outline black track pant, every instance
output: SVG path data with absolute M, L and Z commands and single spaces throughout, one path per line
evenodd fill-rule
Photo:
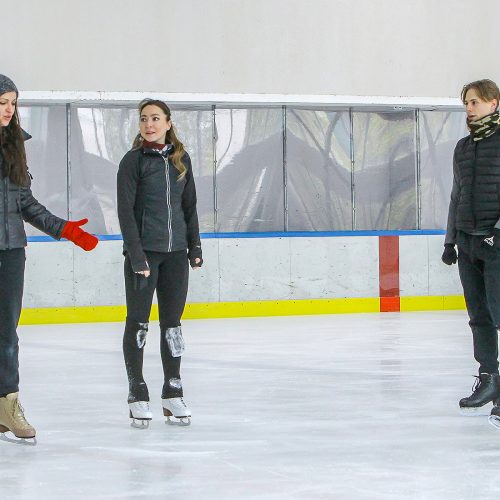
M 459 248 L 458 263 L 460 277 L 463 288 L 468 313 L 470 319 L 469 323 L 473 336 L 474 356 L 479 365 L 479 373 L 498 374 L 498 328 L 500 324 L 500 250 L 494 247 L 488 247 L 482 241 L 485 237 L 468 235 L 459 231 L 457 238 L 457 243 Z
M 180 326 L 180 321 L 185 305 L 188 286 L 188 275 L 189 271 L 186 251 L 181 251 L 165 253 L 147 251 L 146 254 L 151 273 L 148 278 L 133 272 L 129 259 L 126 256 L 124 268 L 127 310 L 127 316 L 123 342 L 123 349 L 125 362 L 129 383 L 129 402 L 140 401 L 149 401 L 149 392 L 142 373 L 144 346 L 152 303 L 155 290 L 157 295 L 159 312 L 160 334 L 160 349 L 164 375 L 164 383 L 162 391 L 162 398 L 179 397 L 183 395 L 180 373 L 181 357 L 175 358 L 171 356 L 165 337 L 166 329 Z
M 25 252 L 23 248 L 8 250 L 0 250 L 0 396 L 14 392 L 18 392 L 19 386 L 18 336 L 16 331 L 21 311 L 24 279 L 25 261 Z

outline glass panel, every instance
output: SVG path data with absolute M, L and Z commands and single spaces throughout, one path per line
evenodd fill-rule
M 88 231 L 99 234 L 120 234 L 116 206 L 116 176 L 118 164 L 125 153 L 129 149 L 136 131 L 137 115 L 136 110 L 125 107 L 71 107 L 71 138 L 70 149 L 71 167 L 70 207 L 72 219 L 89 218 L 89 223 L 84 227 Z
M 288 230 L 293 231 L 317 231 L 352 230 L 352 224 L 350 126 L 349 112 L 287 109 L 286 130 L 287 197 L 288 209 Z
M 120 234 L 116 205 L 116 175 L 119 163 L 124 155 L 130 148 L 134 138 L 138 131 L 138 115 L 136 107 L 74 107 L 71 111 L 71 205 L 72 218 L 89 217 L 88 230 L 100 234 Z M 199 203 L 200 230 L 212 232 L 214 218 L 212 159 L 212 123 L 210 111 L 188 111 L 172 110 L 172 117 L 180 139 L 184 142 L 192 160 Z
M 251 232 L 284 231 L 283 124 L 281 108 L 264 109 L 252 108 L 250 109 L 216 109 L 216 146 L 217 168 L 216 178 L 217 190 L 217 231 L 226 232 Z
M 415 112 L 357 112 L 353 114 L 355 171 L 355 196 L 356 230 L 389 230 L 416 229 L 416 177 L 415 172 L 416 158 L 415 135 Z
M 420 142 L 421 152 L 420 156 L 421 168 L 421 229 L 446 229 L 448 210 L 453 178 L 453 153 L 457 141 L 468 134 L 464 111 L 421 111 L 420 116 Z
M 36 106 L 26 106 L 20 105 L 19 110 L 22 127 L 33 136 L 26 144 L 26 149 L 28 165 L 33 178 L 32 185 L 32 191 L 35 197 L 52 212 L 56 215 L 65 219 L 68 215 L 67 196 L 67 133 L 66 110 L 65 105 Z M 27 236 L 45 235 L 29 224 L 25 224 Z

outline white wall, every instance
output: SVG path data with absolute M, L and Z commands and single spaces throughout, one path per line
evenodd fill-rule
M 324 94 L 358 96 L 413 96 L 456 97 L 465 82 L 486 77 L 500 81 L 500 38 L 495 28 L 499 10 L 498 0 L 484 0 L 478 3 L 465 0 L 184 0 L 86 0 L 79 2 L 63 0 L 33 0 L 11 1 L 1 0 L 0 5 L 1 27 L 0 72 L 11 76 L 23 91 L 55 90 L 233 93 Z
M 191 272 L 188 302 L 216 302 L 340 298 L 375 298 L 379 296 L 379 278 L 378 237 L 357 236 L 353 237 L 306 237 L 280 238 L 204 239 L 202 243 L 205 263 L 201 270 Z M 102 241 L 93 252 L 87 253 L 67 242 L 50 242 L 30 243 L 28 247 L 24 308 L 112 305 L 124 305 L 122 241 Z M 400 284 L 401 296 L 429 296 L 458 295 L 462 293 L 456 266 L 448 267 L 441 262 L 444 236 L 400 236 Z

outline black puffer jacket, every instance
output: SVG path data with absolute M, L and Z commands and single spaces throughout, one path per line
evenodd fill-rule
M 134 272 L 147 270 L 145 251 L 169 252 L 189 249 L 189 259 L 202 258 L 198 219 L 196 208 L 197 199 L 190 158 L 186 152 L 182 160 L 187 169 L 185 177 L 178 181 L 179 172 L 167 157 L 152 149 L 139 148 L 126 153 L 119 166 L 117 177 L 117 200 L 119 221 L 124 242 L 124 251 L 128 253 Z
M 447 232 L 445 243 L 456 243 L 456 234 L 457 230 L 473 235 L 484 235 L 491 234 L 494 226 L 499 222 L 500 216 L 500 128 L 493 135 L 479 141 L 473 141 L 471 135 L 459 140 L 455 149 L 453 167 L 454 177 L 448 219 Z
M 3 170 L 4 160 L 0 152 L 0 250 L 4 250 L 24 247 L 27 243 L 26 234 L 24 228 L 23 220 L 56 239 L 60 239 L 62 231 L 66 221 L 54 215 L 35 199 L 31 191 L 30 186 L 20 186 L 12 182 L 8 176 L 4 176 Z M 31 137 L 26 134 L 25 140 Z

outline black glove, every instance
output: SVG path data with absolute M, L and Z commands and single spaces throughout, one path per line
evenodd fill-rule
M 496 248 L 500 248 L 500 229 L 494 228 L 491 234 L 484 238 L 481 244 L 491 248 L 495 247 Z
M 188 250 L 188 259 L 192 268 L 199 267 L 201 267 L 203 263 L 202 253 L 201 246 L 196 246 Z M 197 264 L 195 261 L 197 258 L 201 260 Z
M 455 245 L 449 243 L 444 245 L 445 248 L 442 255 L 441 259 L 445 264 L 450 265 L 455 264 L 457 261 L 457 253 L 455 249 Z

